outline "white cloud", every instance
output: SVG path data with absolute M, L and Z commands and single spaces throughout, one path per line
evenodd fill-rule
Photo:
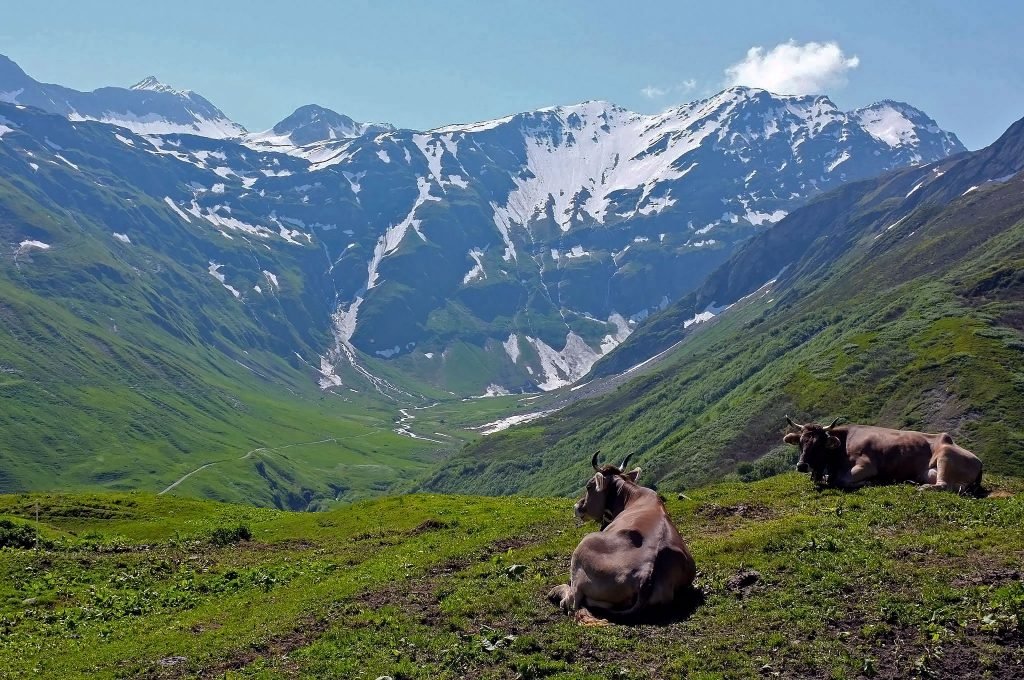
M 739 85 L 762 88 L 777 94 L 818 94 L 830 87 L 837 87 L 846 84 L 846 73 L 859 65 L 859 58 L 855 56 L 847 57 L 836 42 L 809 42 L 801 45 L 792 40 L 780 44 L 767 51 L 761 46 L 751 47 L 743 60 L 725 69 L 727 87 Z
M 657 99 L 674 92 L 677 93 L 686 94 L 697 88 L 697 82 L 695 78 L 690 78 L 673 87 L 661 87 L 649 85 L 641 89 L 641 93 L 649 99 Z
M 660 98 L 669 92 L 667 89 L 662 88 L 650 85 L 649 85 L 641 89 L 641 93 L 646 97 L 650 99 Z

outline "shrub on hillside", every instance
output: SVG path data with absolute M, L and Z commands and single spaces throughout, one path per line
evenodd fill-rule
M 247 525 L 240 524 L 234 527 L 218 527 L 212 532 L 211 539 L 212 543 L 219 546 L 224 546 L 237 543 L 244 540 L 249 540 L 253 537 L 251 531 Z
M 799 453 L 796 448 L 787 447 L 782 449 L 777 448 L 753 462 L 742 462 L 737 466 L 736 471 L 741 480 L 745 482 L 753 482 L 783 473 L 792 469 L 796 462 Z
M 7 519 L 0 519 L 0 548 L 9 547 L 14 548 L 25 549 L 35 547 L 39 541 L 38 531 L 33 527 L 26 524 L 16 523 Z

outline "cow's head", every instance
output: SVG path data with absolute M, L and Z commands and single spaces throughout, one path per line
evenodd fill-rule
M 830 464 L 837 456 L 842 446 L 842 441 L 831 432 L 841 418 L 837 417 L 830 425 L 808 424 L 803 425 L 795 422 L 786 416 L 787 421 L 793 428 L 798 428 L 800 432 L 789 432 L 784 437 L 784 443 L 800 446 L 800 456 L 796 466 L 797 472 L 810 472 L 812 479 L 816 482 L 822 481 Z
M 624 483 L 635 484 L 640 473 L 640 467 L 625 473 L 625 469 L 632 454 L 628 455 L 620 466 L 608 465 L 598 465 L 598 453 L 594 453 L 591 462 L 596 474 L 588 481 L 583 495 L 575 505 L 574 510 L 576 517 L 582 520 L 591 519 L 606 526 L 622 508 L 621 490 Z

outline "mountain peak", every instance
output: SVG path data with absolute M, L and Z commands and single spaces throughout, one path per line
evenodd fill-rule
M 176 90 L 150 75 L 131 87 L 102 87 L 90 92 L 79 91 L 59 85 L 38 82 L 22 70 L 14 61 L 0 54 L 0 92 L 4 101 L 38 108 L 48 112 L 80 120 L 94 120 L 127 128 L 139 134 L 190 134 L 219 139 L 237 137 L 246 133 L 244 128 L 231 120 L 212 103 L 190 90 Z
M 164 83 L 159 80 L 154 76 L 150 75 L 130 87 L 129 89 L 139 91 L 151 91 L 169 93 L 179 94 L 179 91 Z
M 338 127 L 351 128 L 358 125 L 352 118 L 317 104 L 307 104 L 297 108 L 288 116 L 276 124 L 272 129 L 276 134 L 288 134 L 308 125 L 321 125 L 333 128 Z
M 852 111 L 849 116 L 874 137 L 892 147 L 907 146 L 918 146 L 923 142 L 922 136 L 929 138 L 932 143 L 937 144 L 944 149 L 944 155 L 964 151 L 965 148 L 955 134 L 942 130 L 932 118 L 919 109 L 907 103 L 889 99 L 884 99 L 869 105 Z
M 308 104 L 299 107 L 268 131 L 250 136 L 250 141 L 257 143 L 267 143 L 273 146 L 298 146 L 349 139 L 364 135 L 393 131 L 394 127 L 388 124 L 368 123 L 360 123 L 347 116 L 317 104 Z

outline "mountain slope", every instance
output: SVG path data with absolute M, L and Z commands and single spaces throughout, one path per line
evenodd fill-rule
M 944 205 L 970 191 L 1004 181 L 1024 169 L 1024 121 L 1018 121 L 990 146 L 971 154 L 961 154 L 916 170 L 898 174 L 880 189 L 877 182 L 852 183 L 819 199 L 773 228 L 756 235 L 741 246 L 730 260 L 716 271 L 694 292 L 682 298 L 642 327 L 624 343 L 615 354 L 595 366 L 594 376 L 612 375 L 664 350 L 684 337 L 691 326 L 686 324 L 711 310 L 725 307 L 752 293 L 805 255 L 823 234 L 834 232 L 841 220 L 844 229 L 860 229 L 870 220 L 883 219 L 887 227 L 896 225 L 917 208 L 931 204 Z
M 489 437 L 458 454 L 425 485 L 430 490 L 545 493 L 569 491 L 569 480 L 585 471 L 589 453 L 600 448 L 615 459 L 634 452 L 652 480 L 673 488 L 712 479 L 736 468 L 755 476 L 785 467 L 792 453 L 780 441 L 786 412 L 803 421 L 837 416 L 898 427 L 948 431 L 983 458 L 989 470 L 1019 473 L 1024 470 L 1021 365 L 1024 348 L 1024 305 L 1019 272 L 1024 266 L 1024 179 L 1021 173 L 1024 123 L 1017 123 L 990 148 L 926 167 L 910 169 L 843 187 L 802 209 L 752 241 L 710 279 L 707 290 L 680 302 L 633 339 L 651 343 L 640 357 L 682 337 L 686 339 L 662 368 L 598 399 L 582 402 L 548 418 Z M 764 258 L 771 263 L 754 279 L 742 283 L 739 264 Z M 723 314 L 687 317 L 707 304 L 729 303 L 728 291 L 737 305 Z M 780 263 L 788 268 L 773 281 L 760 286 Z M 789 247 L 794 252 L 791 260 L 772 259 Z
M 757 89 L 733 88 L 709 98 L 646 117 L 601 101 L 539 110 L 490 121 L 419 132 L 361 123 L 318 106 L 303 106 L 269 132 L 223 140 L 193 135 L 151 135 L 118 151 L 134 165 L 148 165 L 153 155 L 165 156 L 172 182 L 156 178 L 138 189 L 207 230 L 210 259 L 219 264 L 216 245 L 231 238 L 284 239 L 288 246 L 311 246 L 300 268 L 311 293 L 303 301 L 314 335 L 320 337 L 316 363 L 335 376 L 371 359 L 388 365 L 383 371 L 460 396 L 555 389 L 578 379 L 650 314 L 697 287 L 740 243 L 831 186 L 909 164 L 930 161 L 963 148 L 957 139 L 915 108 L 889 101 L 844 114 L 826 96 L 782 97 Z M 35 83 L 11 63 L 0 75 L 0 91 L 22 93 L 5 98 L 23 101 Z M 132 95 L 174 100 L 186 96 L 147 78 Z M 237 259 L 229 265 L 251 287 L 264 276 L 257 262 Z M 81 118 L 86 106 L 74 103 L 49 109 Z M 54 102 L 70 101 L 63 90 Z M 66 136 L 62 148 L 76 147 Z
M 82 92 L 61 86 L 36 82 L 7 57 L 0 55 L 0 102 L 31 106 L 75 120 L 93 120 L 120 126 L 141 134 L 167 134 L 174 133 L 197 134 L 213 138 L 237 137 L 245 132 L 244 128 L 233 122 L 210 102 L 195 92 L 174 90 L 151 75 L 130 88 L 106 87 L 90 92 Z
M 952 135 L 921 127 L 920 137 L 893 144 L 873 136 L 824 97 L 778 97 L 759 90 L 736 88 L 656 116 L 641 116 L 603 102 L 552 108 L 473 125 L 443 127 L 427 135 L 384 135 L 372 139 L 378 157 L 390 159 L 395 152 L 382 148 L 397 143 L 406 159 L 428 155 L 429 174 L 417 176 L 418 197 L 411 211 L 379 240 L 368 263 L 366 280 L 344 312 L 354 346 L 377 354 L 382 340 L 390 355 L 411 372 L 431 369 L 413 347 L 435 355 L 446 350 L 451 324 L 481 329 L 477 344 L 500 359 L 503 343 L 537 352 L 544 380 L 522 374 L 515 351 L 507 352 L 515 382 L 501 384 L 513 390 L 532 383 L 546 390 L 576 379 L 645 316 L 696 286 L 739 242 L 827 186 L 921 160 L 922 152 L 939 157 L 962 148 Z M 429 246 L 459 206 L 465 200 L 466 217 L 479 225 L 464 246 L 464 265 L 454 271 L 454 247 L 441 254 Z M 352 164 L 370 140 L 360 140 L 318 163 Z M 449 275 L 432 281 L 438 297 L 419 296 L 423 268 Z M 390 325 L 385 322 L 399 309 L 411 311 L 414 324 Z
M 316 318 L 320 298 L 332 295 L 302 275 L 304 268 L 320 267 L 324 254 L 312 245 L 298 243 L 293 231 L 249 233 L 225 212 L 221 232 L 151 194 L 166 191 L 173 196 L 190 182 L 210 183 L 220 175 L 161 153 L 144 138 L 117 127 L 77 121 L 0 103 L 0 320 L 0 490 L 94 487 L 162 489 L 209 462 L 217 465 L 189 479 L 177 489 L 221 499 L 300 508 L 380 492 L 421 472 L 437 446 L 392 433 L 395 410 L 359 375 L 346 375 L 346 381 L 364 392 L 324 396 L 316 380 L 341 380 L 322 371 L 317 355 L 329 340 L 329 314 Z
M 275 152 L 248 141 L 186 134 L 137 134 L 123 127 L 48 113 L 32 106 L 0 102 L 0 326 L 2 490 L 65 487 L 145 488 L 309 509 L 402 487 L 434 464 L 442 453 L 475 436 L 462 428 L 506 417 L 527 404 L 508 398 L 483 403 L 468 397 L 558 388 L 586 373 L 596 360 L 627 338 L 638 319 L 698 284 L 737 244 L 765 227 L 759 211 L 808 200 L 823 184 L 842 182 L 844 171 L 870 172 L 952 149 L 955 137 L 909 121 L 915 133 L 887 141 L 820 97 L 780 98 L 754 90 L 733 90 L 650 118 L 594 102 L 427 133 L 363 127 L 324 109 L 303 110 L 280 130 L 330 139 Z M 777 152 L 795 167 L 762 180 L 749 172 Z M 149 78 L 135 93 L 178 97 Z M 749 213 L 720 213 L 733 197 Z M 560 213 L 567 190 L 574 193 L 572 215 Z M 412 412 L 440 401 L 436 417 Z M 848 159 L 829 156 L 848 143 Z

